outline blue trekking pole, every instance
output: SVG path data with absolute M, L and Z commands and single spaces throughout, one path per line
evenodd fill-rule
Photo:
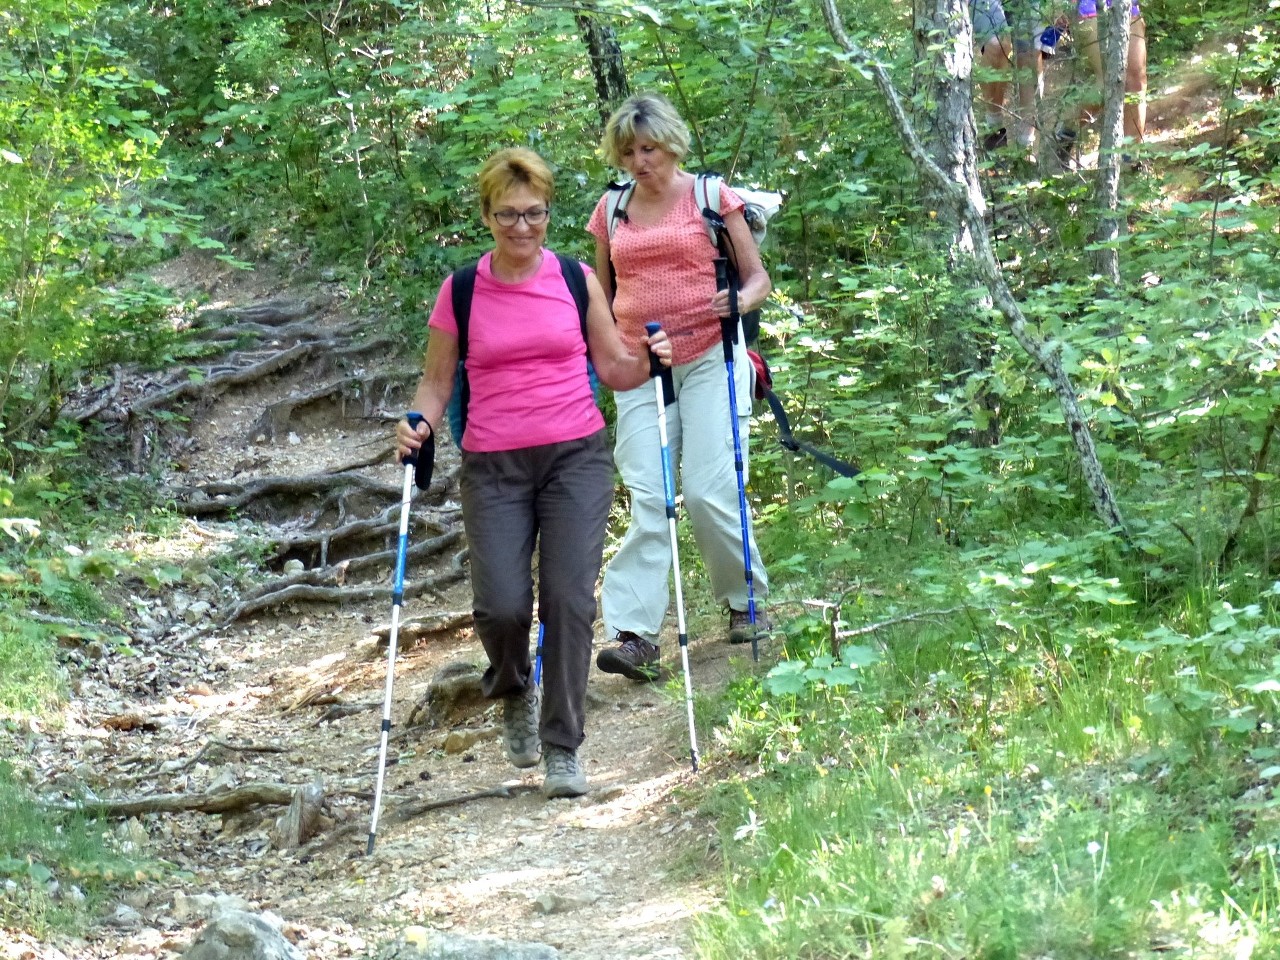
M 658 414 L 657 419 L 660 444 L 666 511 L 670 536 L 679 645 L 681 654 L 690 742 L 692 771 L 697 773 L 699 760 L 694 717 L 693 695 L 689 664 L 687 635 L 678 551 L 677 520 L 675 505 L 674 475 L 671 463 L 667 430 L 666 407 L 674 401 L 674 385 L 670 368 L 663 366 L 656 355 L 650 353 L 650 376 L 654 378 Z M 648 323 L 645 327 L 647 333 L 651 335 L 661 329 L 658 323 Z
M 753 661 L 759 661 L 757 619 L 754 595 L 754 585 L 750 551 L 748 507 L 745 494 L 744 467 L 738 420 L 734 363 L 734 348 L 737 344 L 740 319 L 737 284 L 729 282 L 727 258 L 719 257 L 714 260 L 717 290 L 729 290 L 729 315 L 721 319 L 722 339 L 728 382 L 728 391 L 741 529 L 745 581 L 748 595 L 748 612 L 751 634 L 750 638 Z
M 539 622 L 537 640 L 535 650 L 535 660 L 533 674 L 533 684 L 536 686 L 540 685 L 542 664 L 545 627 L 541 619 Z
M 434 459 L 434 438 L 430 435 L 418 452 L 405 455 L 401 460 L 405 467 L 399 528 L 399 536 L 393 590 L 393 603 L 388 652 L 377 776 L 366 855 L 372 855 L 375 845 L 377 826 L 380 812 L 391 721 L 391 709 L 395 662 L 398 651 L 398 633 L 404 589 L 404 576 L 408 546 L 408 529 L 412 489 L 416 479 L 418 486 L 424 490 L 429 486 Z M 408 412 L 406 418 L 414 432 L 425 419 L 418 412 Z

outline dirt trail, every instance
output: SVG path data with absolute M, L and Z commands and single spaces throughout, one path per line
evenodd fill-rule
M 390 586 L 392 560 L 357 569 L 356 557 L 395 545 L 387 531 L 326 550 L 304 539 L 312 524 L 332 527 L 399 508 L 376 490 L 261 496 L 232 511 L 214 509 L 218 499 L 264 477 L 313 475 L 370 459 L 378 462 L 351 472 L 398 489 L 403 470 L 390 457 L 391 424 L 416 377 L 414 351 L 385 348 L 351 354 L 335 366 L 331 354 L 367 335 L 330 283 L 292 289 L 266 272 L 236 273 L 211 260 L 187 257 L 161 270 L 160 282 L 207 294 L 210 308 L 303 302 L 326 304 L 295 322 L 299 342 L 324 344 L 303 362 L 175 409 L 193 417 L 190 441 L 171 431 L 135 437 L 135 451 L 176 450 L 178 468 L 163 475 L 191 516 L 172 537 L 137 536 L 120 546 L 167 560 L 184 574 L 157 595 L 138 584 L 120 586 L 133 657 L 109 649 L 74 652 L 74 693 L 63 730 L 32 736 L 40 790 L 70 796 L 85 786 L 101 797 L 194 794 L 253 783 L 322 784 L 328 796 L 318 841 L 287 851 L 275 837 L 279 805 L 226 814 L 164 813 L 115 822 L 121 837 L 179 869 L 133 888 L 84 942 L 38 947 L 32 957 L 174 957 L 204 924 L 195 905 L 202 894 L 231 894 L 284 919 L 287 934 L 310 959 L 366 956 L 409 924 L 553 945 L 571 959 L 690 957 L 689 917 L 712 900 L 707 870 L 715 871 L 715 829 L 680 792 L 690 777 L 683 699 L 667 686 L 644 687 L 592 670 L 587 741 L 582 751 L 592 789 L 584 799 L 546 802 L 535 789 L 448 807 L 396 824 L 389 817 L 403 803 L 459 796 L 503 784 L 540 785 L 540 771 L 518 772 L 501 756 L 498 709 L 458 710 L 445 728 L 406 725 L 437 671 L 449 664 L 484 660 L 468 626 L 440 631 L 409 648 L 397 663 L 388 803 L 375 854 L 364 857 L 386 660 L 371 633 L 390 618 L 390 601 L 379 598 L 322 604 L 282 600 L 252 616 L 218 627 L 254 585 L 226 560 L 230 543 L 250 529 L 299 544 L 265 560 L 283 585 L 311 576 L 326 589 Z M 408 583 L 437 576 L 442 586 L 405 602 L 405 618 L 470 613 L 469 585 L 448 571 L 459 563 L 457 539 L 432 556 L 409 561 Z M 442 440 L 436 484 L 415 502 L 415 543 L 461 529 L 456 500 L 456 453 Z M 709 691 L 737 669 L 729 647 L 711 632 L 692 646 L 694 678 Z M 340 380 L 344 389 L 264 419 L 264 410 Z M 294 348 L 283 326 L 266 332 L 251 360 Z M 317 844 L 345 827 L 350 832 L 326 849 Z

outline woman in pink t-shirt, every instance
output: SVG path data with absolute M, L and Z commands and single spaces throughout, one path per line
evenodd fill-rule
M 671 338 L 676 402 L 667 409 L 668 435 L 673 465 L 679 465 L 684 502 L 716 599 L 729 608 L 729 639 L 737 643 L 751 639 L 731 418 L 738 417 L 745 472 L 750 396 L 750 366 L 741 334 L 735 356 L 737 410 L 730 412 L 720 319 L 730 314 L 728 291 L 717 291 L 714 264 L 717 254 L 694 196 L 695 177 L 679 165 L 690 149 L 690 131 L 668 100 L 651 93 L 630 97 L 608 120 L 602 145 L 607 162 L 625 169 L 635 183 L 624 216 L 612 231 L 606 220 L 607 196 L 599 202 L 587 226 L 596 240 L 596 266 L 624 342 L 634 347 L 642 342 L 646 322 L 659 322 Z M 618 641 L 597 657 L 598 668 L 643 683 L 659 675 L 658 639 L 669 601 L 670 549 L 654 390 L 642 388 L 618 393 L 615 460 L 631 495 L 631 521 L 621 547 L 606 569 L 600 600 L 606 628 Z M 741 314 L 758 308 L 772 287 L 743 216 L 743 202 L 729 188 L 722 188 L 720 207 L 741 280 L 739 302 Z M 752 535 L 747 534 L 756 596 L 767 595 L 767 578 Z M 756 628 L 766 627 L 761 614 Z
M 669 365 L 671 350 L 664 333 L 634 341 L 634 352 L 619 339 L 602 286 L 589 271 L 585 276 L 589 299 L 585 344 L 579 313 L 557 258 L 543 248 L 553 192 L 552 172 L 535 152 L 519 148 L 500 151 L 487 161 L 479 176 L 482 219 L 493 235 L 495 248 L 478 262 L 467 333 L 467 425 L 462 438 L 461 503 L 469 548 L 475 627 L 490 662 L 481 684 L 485 696 L 504 700 L 504 749 L 517 768 L 546 763 L 543 791 L 548 798 L 580 796 L 588 787 L 576 752 L 584 738 L 584 707 L 605 528 L 613 494 L 613 474 L 602 416 L 594 403 L 586 361 L 588 354 L 601 382 L 617 391 L 635 388 L 648 381 L 650 351 Z M 460 350 L 450 279 L 443 284 L 432 312 L 424 370 L 411 407 L 425 419 L 415 432 L 404 420 L 397 427 L 399 457 L 415 450 L 438 429 L 454 385 Z M 535 541 L 539 552 L 539 612 L 546 631 L 543 660 L 545 701 L 531 678 L 530 634 L 534 596 L 531 569 Z

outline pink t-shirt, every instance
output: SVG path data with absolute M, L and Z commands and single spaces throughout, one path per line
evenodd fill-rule
M 623 341 L 633 352 L 643 349 L 644 323 L 660 322 L 671 340 L 674 365 L 689 363 L 721 340 L 720 320 L 709 307 L 716 290 L 714 260 L 719 255 L 709 236 L 691 188 L 656 225 L 640 227 L 629 220 L 620 220 L 610 241 L 606 219 L 607 194 L 597 205 L 586 227 L 591 234 L 609 243 L 616 278 L 613 310 Z M 744 209 L 744 202 L 731 190 L 722 184 L 720 209 L 722 216 Z
M 554 254 L 544 249 L 541 266 L 530 279 L 512 285 L 496 280 L 490 269 L 491 253 L 479 260 L 469 322 L 466 367 L 470 392 L 462 448 L 474 452 L 498 452 L 584 438 L 605 427 L 603 417 L 596 405 L 587 372 L 587 353 L 577 309 Z M 442 284 L 429 320 L 429 327 L 457 336 L 457 325 L 452 306 L 452 276 Z

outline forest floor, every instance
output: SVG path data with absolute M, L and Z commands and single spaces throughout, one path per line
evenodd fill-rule
M 75 627 L 66 632 L 73 692 L 60 728 L 26 730 L 20 747 L 42 796 L 136 799 L 144 813 L 109 818 L 130 851 L 172 865 L 133 886 L 82 941 L 41 945 L 25 939 L 0 948 L 0 957 L 173 957 L 183 951 L 221 897 L 282 918 L 287 936 L 312 960 L 365 956 L 410 925 L 548 944 L 576 960 L 687 956 L 690 916 L 712 902 L 718 830 L 684 791 L 691 780 L 683 688 L 674 682 L 641 685 L 591 669 L 584 762 L 592 790 L 581 799 L 546 801 L 538 791 L 542 770 L 518 771 L 501 754 L 500 708 L 474 698 L 483 654 L 473 635 L 456 490 L 457 454 L 442 437 L 433 487 L 415 497 L 406 589 L 428 588 L 405 600 L 383 812 L 374 854 L 365 856 L 386 672 L 386 646 L 374 633 L 388 623 L 403 469 L 393 461 L 391 433 L 416 380 L 419 351 L 379 340 L 375 320 L 355 318 L 333 284 L 295 286 L 267 269 L 236 271 L 211 258 L 188 254 L 158 271 L 157 280 L 205 305 L 240 335 L 200 364 L 201 372 L 118 378 L 98 419 L 116 417 L 132 432 L 134 468 L 152 458 L 185 520 L 163 535 L 136 533 L 115 545 L 158 565 L 159 581 L 117 581 L 112 588 L 123 644 L 85 642 Z M 705 638 L 691 644 L 692 672 L 700 694 L 718 691 L 741 664 L 743 650 L 724 643 L 724 620 L 708 610 Z M 233 551 L 250 533 L 258 540 L 266 584 Z M 281 817 L 291 799 L 313 783 L 324 793 L 302 804 L 304 826 Z M 158 396 L 171 414 L 149 422 L 138 412 Z M 411 806 L 433 801 L 448 805 L 412 816 Z M 217 814 L 213 796 L 233 807 Z M 454 679 L 432 685 L 442 669 Z

